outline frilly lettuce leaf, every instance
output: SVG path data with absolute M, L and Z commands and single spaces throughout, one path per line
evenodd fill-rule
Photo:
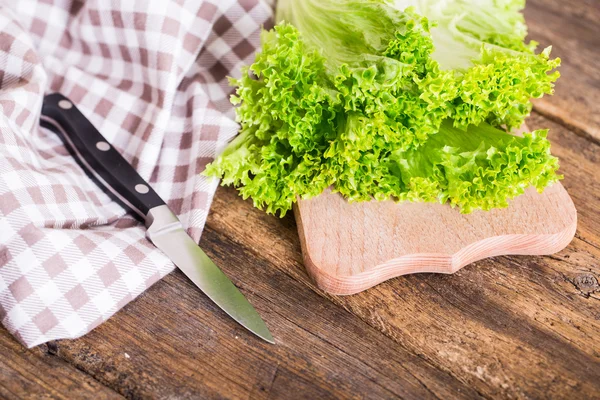
M 549 58 L 549 49 L 535 55 L 534 45 L 524 43 L 526 29 L 520 13 L 522 2 L 506 0 L 398 0 L 395 4 L 381 0 L 279 0 L 278 18 L 282 20 L 275 28 L 262 34 L 262 50 L 252 65 L 243 69 L 242 78 L 230 80 L 237 90 L 232 98 L 241 127 L 240 134 L 217 160 L 208 166 L 204 174 L 223 178 L 223 184 L 236 186 L 244 198 L 252 198 L 255 205 L 271 213 L 286 214 L 298 197 L 311 198 L 330 186 L 351 201 L 384 200 L 446 202 L 464 212 L 502 207 L 529 186 L 542 189 L 560 178 L 556 173 L 559 161 L 550 154 L 550 144 L 543 129 L 517 137 L 506 132 L 520 125 L 531 109 L 530 98 L 552 92 L 552 85 L 558 73 L 550 73 L 560 62 Z
M 395 0 L 394 7 L 401 9 L 409 8 L 435 21 L 430 31 L 434 47 L 432 58 L 439 63 L 441 69 L 454 71 L 458 91 L 451 112 L 455 125 L 461 127 L 486 121 L 497 127 L 506 126 L 509 130 L 520 126 L 531 111 L 530 99 L 553 93 L 553 84 L 560 75 L 555 69 L 560 65 L 560 59 L 550 59 L 550 46 L 536 55 L 537 42 L 525 42 L 527 28 L 521 11 L 525 4 L 525 0 Z

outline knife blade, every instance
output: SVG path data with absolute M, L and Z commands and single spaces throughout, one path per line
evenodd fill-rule
M 111 197 L 145 224 L 147 229 L 146 236 L 160 250 L 204 293 L 218 306 L 236 321 L 254 334 L 268 342 L 274 343 L 274 339 L 259 314 L 232 282 L 215 264 L 186 232 L 178 218 L 152 188 L 84 116 L 69 99 L 58 93 L 45 96 L 42 110 L 41 125 L 55 132 L 61 139 L 69 151 L 95 183 Z

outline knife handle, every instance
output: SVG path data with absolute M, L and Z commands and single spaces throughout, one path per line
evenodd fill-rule
M 135 216 L 145 222 L 150 209 L 166 204 L 163 200 L 121 155 L 117 150 L 113 148 L 95 127 L 85 117 L 70 100 L 60 94 L 55 93 L 45 96 L 42 110 L 41 125 L 57 133 L 69 151 L 75 158 L 90 177 L 111 197 L 127 209 L 134 212 Z

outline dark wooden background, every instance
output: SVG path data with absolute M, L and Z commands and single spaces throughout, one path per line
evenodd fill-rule
M 219 189 L 201 244 L 249 298 L 265 318 L 279 344 L 271 346 L 252 337 L 206 299 L 180 272 L 174 272 L 87 336 L 80 339 L 52 342 L 27 351 L 0 327 L 0 398 L 195 398 L 307 398 L 416 398 L 537 398 L 582 399 L 600 398 L 600 79 L 600 1 L 529 0 L 526 12 L 532 38 L 544 45 L 554 44 L 554 54 L 563 58 L 562 76 L 555 95 L 535 102 L 535 110 L 528 123 L 531 128 L 549 128 L 554 153 L 560 157 L 565 184 L 579 211 L 579 226 L 575 239 L 565 251 L 549 257 L 499 257 L 478 262 L 451 276 L 424 274 L 397 278 L 353 297 L 336 297 L 323 294 L 312 285 L 304 271 L 295 223 L 291 214 L 283 220 L 266 215 L 238 197 L 233 189 Z

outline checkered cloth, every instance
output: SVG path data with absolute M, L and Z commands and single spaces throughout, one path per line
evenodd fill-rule
M 153 187 L 179 216 L 193 238 L 198 242 L 218 183 L 198 175 L 238 130 L 230 103 L 227 76 L 239 75 L 239 67 L 250 62 L 259 43 L 260 26 L 270 24 L 272 9 L 266 0 L 141 0 L 133 1 L 79 0 L 0 0 L 0 317 L 2 324 L 28 348 L 53 339 L 78 337 L 90 331 L 175 268 L 171 262 L 145 239 L 145 229 L 90 181 L 55 134 L 38 126 L 44 93 L 59 92 L 67 96 Z

